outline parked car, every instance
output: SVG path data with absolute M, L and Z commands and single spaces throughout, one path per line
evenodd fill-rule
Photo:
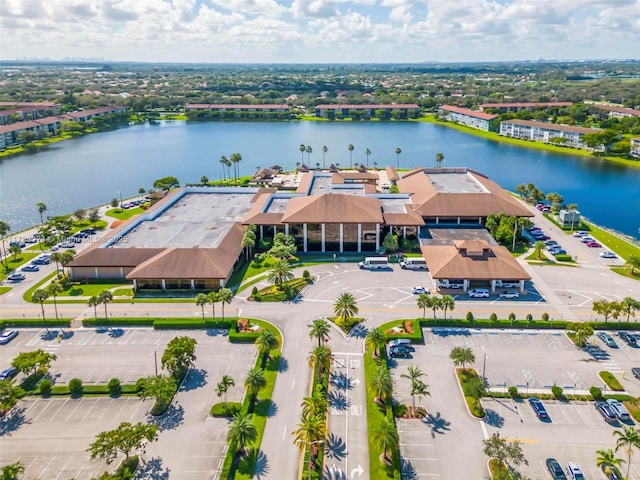
M 514 299 L 519 298 L 519 293 L 516 291 L 504 291 L 499 294 L 499 297 L 505 299 Z
M 397 348 L 391 348 L 390 351 L 390 356 L 393 357 L 401 357 L 406 358 L 411 357 L 412 353 L 411 350 L 405 348 L 399 347 L 395 347 Z
M 626 332 L 619 332 L 618 334 L 619 338 L 620 338 L 626 342 L 629 346 L 636 347 L 637 345 L 636 337 Z
M 13 241 L 9 243 L 10 248 L 11 247 L 17 246 L 20 248 L 25 248 L 27 244 L 22 241 Z
M 605 332 L 597 332 L 597 337 L 605 343 L 605 344 L 611 348 L 618 348 L 618 347 L 615 341 L 612 336 Z
M 542 241 L 549 240 L 550 238 L 550 237 L 544 234 L 540 234 L 538 235 L 534 235 L 534 238 L 538 241 Z
M 615 399 L 610 398 L 606 400 L 618 419 L 624 422 L 628 422 L 631 418 L 628 411 L 621 402 Z
M 488 298 L 489 296 L 489 291 L 486 289 L 472 289 L 467 292 L 467 293 L 469 297 L 474 298 Z
M 615 424 L 618 420 L 617 416 L 611 407 L 607 402 L 603 401 L 598 401 L 594 403 L 596 409 L 601 415 L 606 422 L 609 423 Z
M 60 248 L 73 248 L 75 247 L 75 243 L 70 241 L 66 241 L 61 243 L 58 245 Z
M 46 265 L 50 264 L 50 257 L 46 256 L 42 256 L 34 259 L 31 263 L 33 265 Z
M 18 282 L 23 280 L 27 277 L 23 274 L 25 273 L 11 273 L 6 279 L 12 282 Z
M 411 290 L 411 293 L 414 294 L 425 294 L 423 293 L 429 294 L 430 292 L 429 290 L 422 286 L 413 286 Z
M 547 246 L 550 246 L 557 245 L 557 241 L 553 240 L 548 240 L 544 242 Z
M 413 350 L 414 348 L 410 340 L 406 338 L 398 338 L 400 339 L 395 339 L 391 340 L 388 344 L 390 348 L 395 348 L 401 346 Z
M 554 458 L 546 458 L 546 464 L 548 469 L 551 475 L 554 480 L 568 480 L 559 462 Z
M 577 231 L 573 233 L 574 238 L 575 237 L 582 237 L 588 235 L 588 232 L 584 231 Z
M 17 330 L 5 330 L 0 337 L 0 344 L 4 344 L 3 345 L 8 343 L 19 334 Z
M 527 228 L 527 231 L 532 232 L 537 231 L 541 231 L 541 228 L 534 225 L 534 226 Z
M 567 253 L 567 251 L 563 249 L 557 249 L 552 252 L 552 253 L 554 256 L 561 255 L 566 255 Z
M 587 235 L 580 237 L 580 241 L 583 243 L 593 242 L 596 241 L 594 238 L 588 235 Z
M 607 478 L 609 480 L 621 480 L 622 478 L 620 473 L 617 468 L 618 467 L 612 467 L 608 465 L 602 463 L 601 468 L 604 474 Z
M 596 241 L 586 242 L 586 246 L 592 248 L 600 248 L 603 246 L 598 242 Z
M 22 267 L 21 271 L 26 272 L 35 272 L 39 271 L 39 267 L 35 264 L 32 263 L 23 267 Z
M 599 254 L 601 258 L 610 259 L 616 259 L 618 258 L 616 254 L 614 252 L 608 251 L 604 251 Z
M 538 398 L 534 397 L 530 397 L 529 402 L 535 413 L 537 417 L 541 420 L 548 420 L 549 418 L 548 414 L 543 404 Z
M 639 381 L 640 379 L 640 367 L 633 367 L 631 370 L 632 373 L 634 377 L 636 377 Z
M 13 378 L 18 374 L 18 370 L 14 367 L 12 366 L 0 372 L 0 381 L 3 380 L 9 380 Z
M 586 480 L 586 478 L 584 474 L 579 466 L 576 462 L 568 462 L 567 465 L 566 469 L 569 476 L 572 480 Z

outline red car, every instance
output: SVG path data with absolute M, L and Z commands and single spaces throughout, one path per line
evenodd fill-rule
M 599 243 L 594 241 L 592 242 L 587 242 L 586 245 L 587 247 L 596 248 L 600 248 L 603 246 Z

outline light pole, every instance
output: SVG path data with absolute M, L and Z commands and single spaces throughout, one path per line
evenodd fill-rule
M 483 354 L 484 352 L 483 359 L 483 367 L 482 372 L 483 380 L 483 384 L 486 388 L 487 384 L 486 377 L 486 363 L 487 355 L 484 346 L 482 346 Z
M 120 199 L 120 209 L 122 210 L 123 201 L 122 196 L 122 194 L 119 190 L 115 192 L 119 195 Z
M 157 356 L 157 352 L 158 351 L 154 350 L 154 358 L 155 374 L 156 378 L 158 375 L 158 371 Z

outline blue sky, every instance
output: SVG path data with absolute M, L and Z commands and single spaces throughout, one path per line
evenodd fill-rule
M 183 62 L 349 62 L 491 61 L 539 59 L 640 58 L 640 0 L 0 0 L 0 58 L 97 58 L 116 61 Z

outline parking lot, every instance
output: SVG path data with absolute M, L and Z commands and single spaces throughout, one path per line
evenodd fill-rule
M 153 419 L 159 426 L 159 440 L 147 447 L 145 473 L 139 478 L 155 478 L 169 471 L 178 478 L 214 478 L 224 455 L 227 419 L 211 419 L 208 412 L 212 404 L 222 400 L 215 394 L 216 383 L 226 374 L 234 379 L 236 385 L 228 390 L 227 401 L 241 401 L 244 377 L 255 361 L 257 348 L 251 344 L 230 344 L 226 330 L 170 330 L 159 331 L 148 328 L 126 329 L 83 329 L 66 331 L 61 342 L 57 340 L 57 330 L 24 329 L 10 344 L 1 346 L 2 364 L 8 364 L 19 352 L 41 348 L 59 356 L 52 364 L 51 374 L 57 383 L 65 383 L 76 376 L 86 383 L 104 383 L 117 376 L 124 383 L 132 383 L 141 377 L 155 374 L 156 356 L 160 373 L 162 352 L 171 337 L 186 335 L 198 340 L 196 365 L 184 382 L 168 414 L 160 419 Z M 151 403 L 141 401 L 136 397 L 114 399 L 106 397 L 88 398 L 81 399 L 57 398 L 19 401 L 13 417 L 2 421 L 0 440 L 0 462 L 4 464 L 19 460 L 29 468 L 26 477 L 87 479 L 105 470 L 107 466 L 103 461 L 90 461 L 86 449 L 97 433 L 113 428 L 123 421 L 143 421 Z

